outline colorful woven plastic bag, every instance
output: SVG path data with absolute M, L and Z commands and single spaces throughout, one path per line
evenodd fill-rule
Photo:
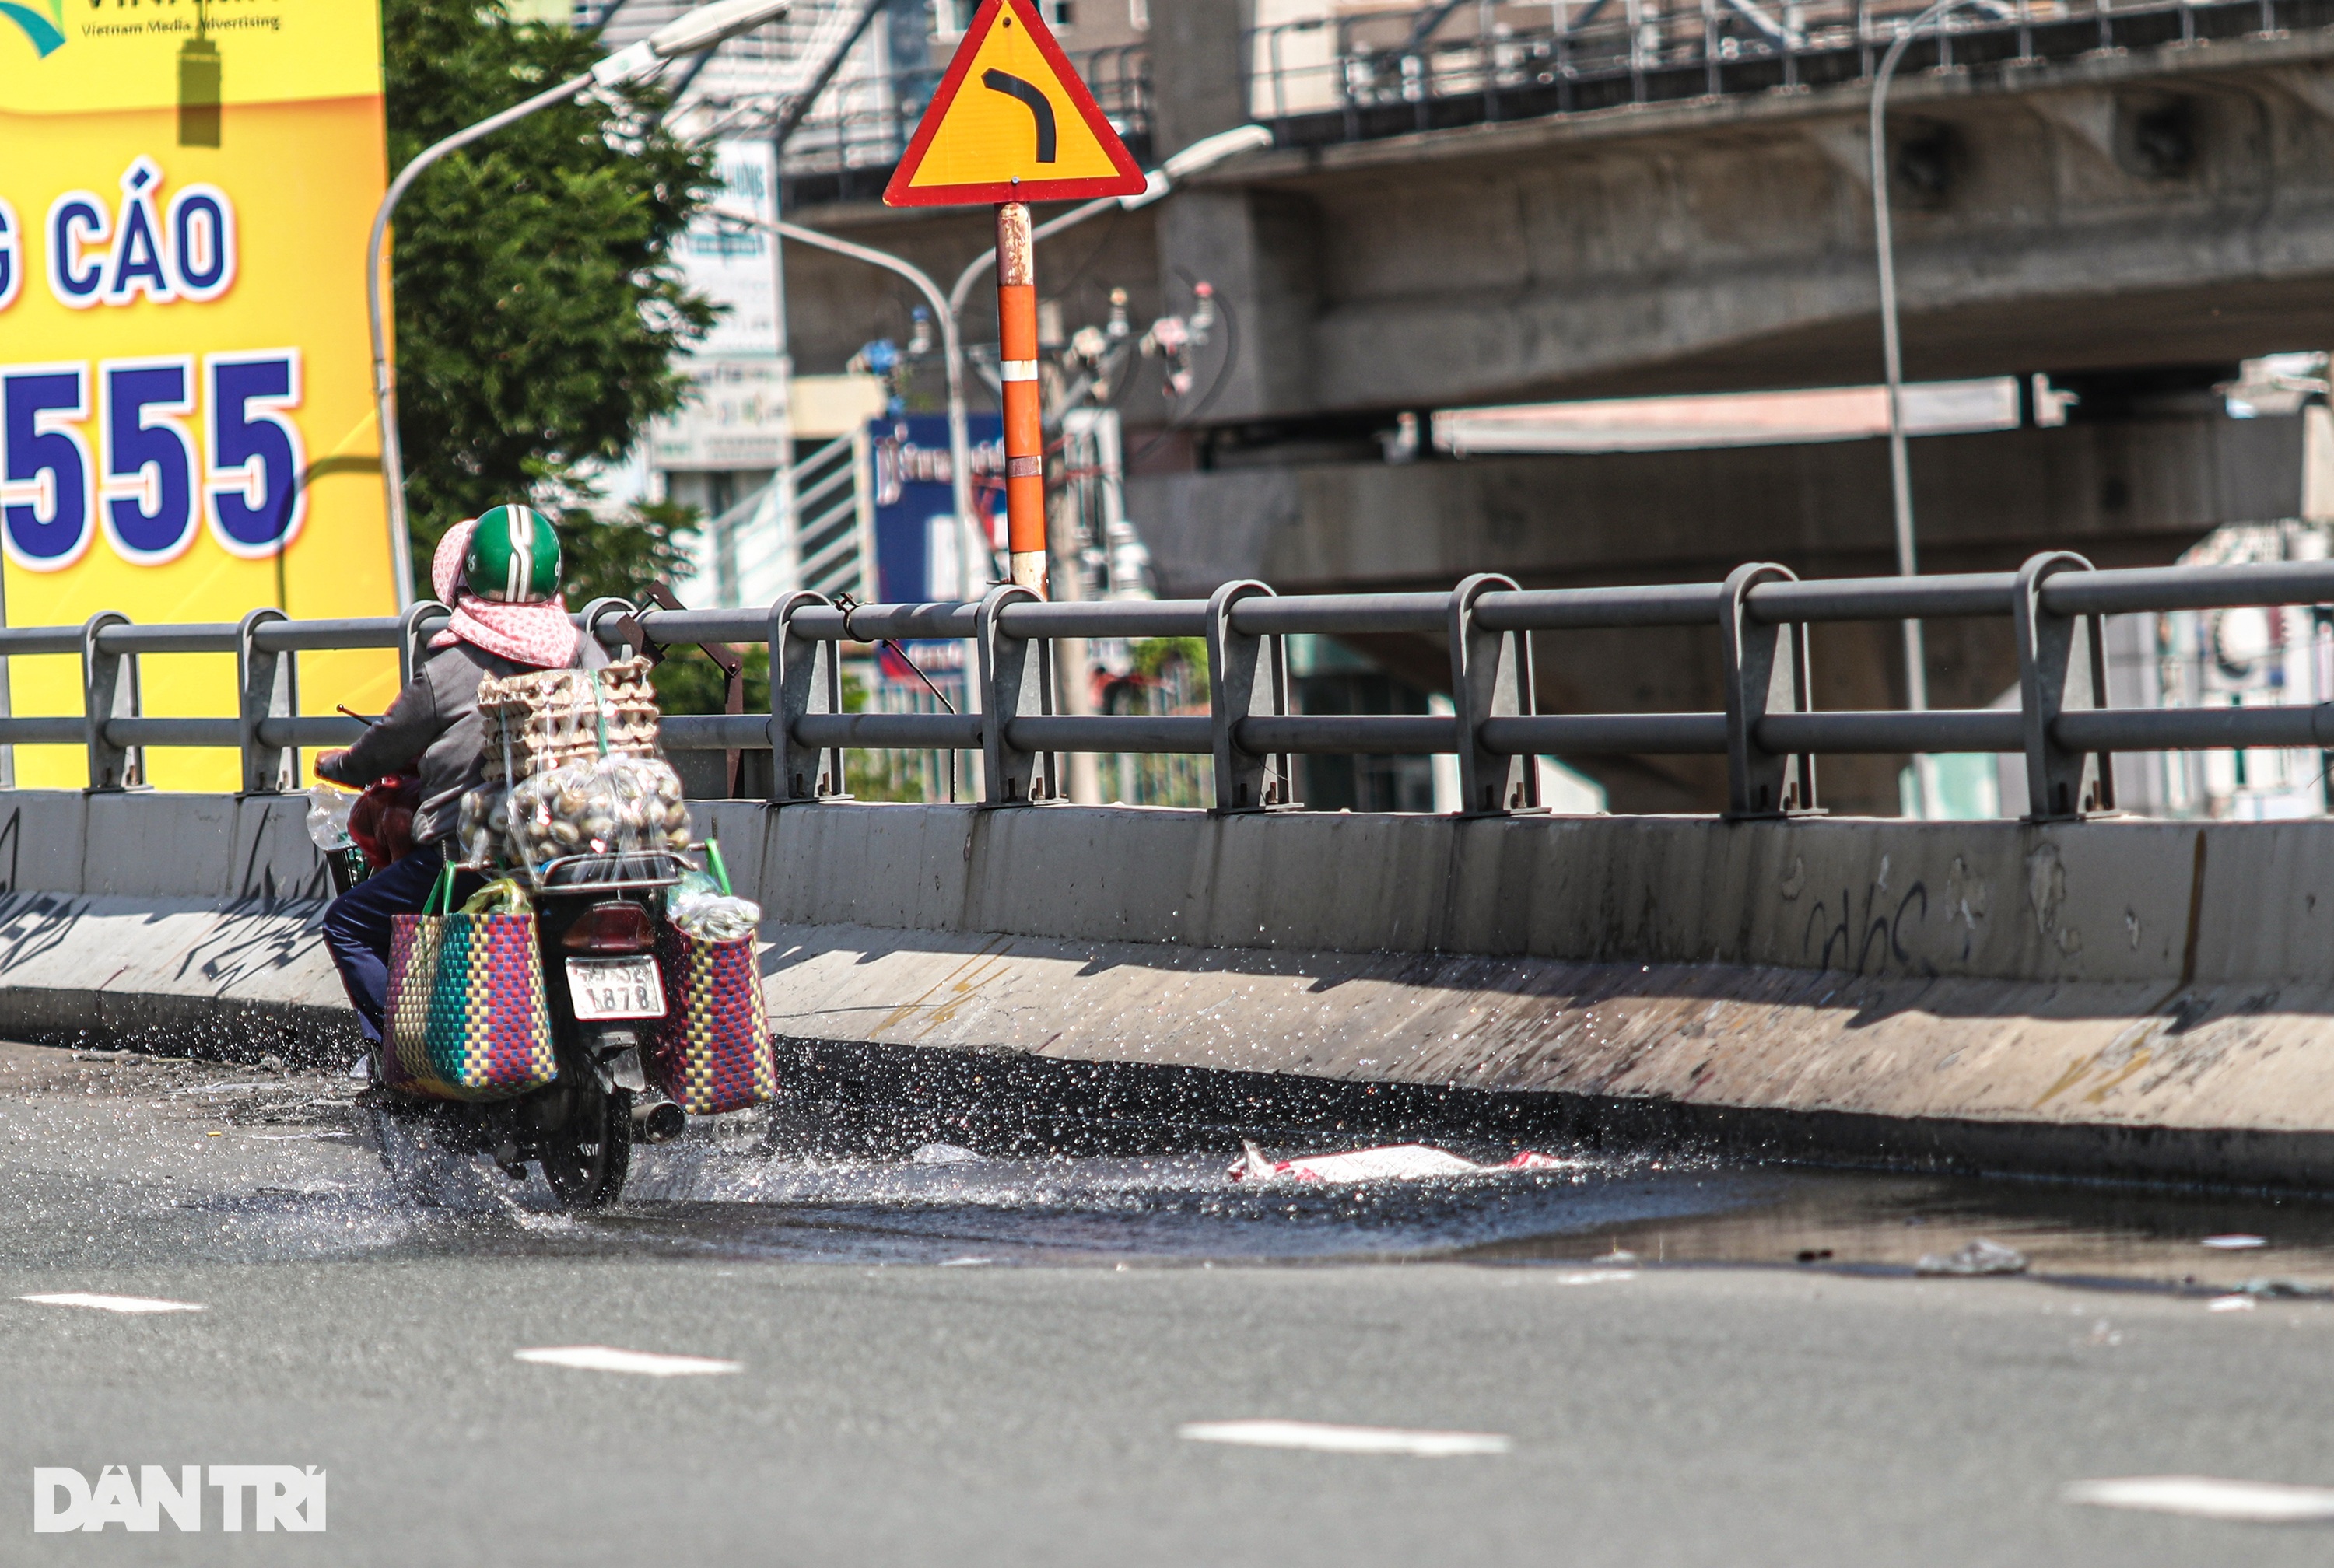
M 394 915 L 388 963 L 382 1060 L 383 1077 L 389 1087 L 406 1092 L 428 1092 L 405 1065 L 407 1060 L 426 1061 L 426 1034 L 439 956 L 445 930 L 445 918 L 429 912 L 442 890 L 450 893 L 450 880 L 441 875 L 419 915 Z
M 449 903 L 454 869 L 448 865 L 420 915 L 393 918 L 383 1074 L 392 1090 L 443 1099 L 480 1101 L 517 1096 L 555 1080 L 557 1067 L 536 942 L 535 921 L 523 890 L 508 880 L 491 883 L 458 912 L 431 914 L 429 905 Z
M 776 1100 L 778 1088 L 756 939 L 751 934 L 726 942 L 695 938 L 667 919 L 659 928 L 659 957 L 669 1008 L 656 1037 L 648 1071 L 656 1086 L 690 1114 L 716 1114 Z M 724 894 L 729 890 L 726 872 L 720 869 L 717 850 L 712 851 Z

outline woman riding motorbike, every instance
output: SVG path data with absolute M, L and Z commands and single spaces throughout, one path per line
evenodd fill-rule
M 506 504 L 449 531 L 433 556 L 432 582 L 438 597 L 454 608 L 450 624 L 435 637 L 412 681 L 354 746 L 319 755 L 314 772 L 332 782 L 361 789 L 390 774 L 419 772 L 422 799 L 412 825 L 413 851 L 335 899 L 323 919 L 323 936 L 368 1043 L 377 1046 L 382 1038 L 392 916 L 420 912 L 444 865 L 446 845 L 457 828 L 461 798 L 483 780 L 485 729 L 477 697 L 481 678 L 555 668 L 598 669 L 609 661 L 596 640 L 581 636 L 569 619 L 561 592 L 560 543 L 551 522 L 526 505 Z M 458 900 L 480 883 L 468 875 L 454 889 Z

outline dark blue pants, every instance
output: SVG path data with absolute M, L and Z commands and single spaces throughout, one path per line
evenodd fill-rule
M 368 1041 L 377 1044 L 381 1040 L 386 1002 L 387 967 L 393 915 L 419 913 L 438 879 L 443 865 L 443 842 L 424 845 L 335 899 L 323 918 L 323 937 Z M 482 884 L 482 878 L 468 872 L 458 874 L 452 897 L 456 908 Z

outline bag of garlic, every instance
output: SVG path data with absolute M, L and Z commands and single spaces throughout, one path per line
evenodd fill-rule
M 507 788 L 500 780 L 493 780 L 468 791 L 461 800 L 456 836 L 461 865 L 482 869 L 509 865 L 508 845 Z
M 535 868 L 556 857 L 583 854 L 630 854 L 686 848 L 690 841 L 690 820 L 677 773 L 659 758 L 612 755 L 572 763 L 521 781 L 507 792 L 508 851 L 518 863 Z

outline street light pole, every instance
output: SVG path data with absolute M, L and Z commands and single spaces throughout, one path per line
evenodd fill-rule
M 1885 120 L 1886 97 L 1900 59 L 1920 31 L 1939 22 L 1948 12 L 1974 0 L 1935 0 L 1892 41 L 1876 72 L 1869 107 L 1869 177 L 1872 195 L 1887 409 L 1890 471 L 1896 562 L 1900 576 L 1917 574 L 1916 538 L 1903 409 L 1903 370 L 1893 245 Z M 1921 620 L 1908 618 L 1902 624 L 1908 710 L 1927 709 L 1924 635 Z M 1931 758 L 1918 754 L 1913 759 L 1917 809 L 1924 818 L 1929 813 L 1934 795 Z
M 389 187 L 375 214 L 367 249 L 367 297 L 381 461 L 386 493 L 393 580 L 400 613 L 412 603 L 412 564 L 395 398 L 385 333 L 381 252 L 392 213 L 413 181 L 441 158 L 541 109 L 565 100 L 594 83 L 594 74 L 586 72 L 439 141 L 411 160 Z
M 951 501 L 960 529 L 971 515 L 968 418 L 963 374 L 963 361 L 957 314 L 929 274 L 899 256 L 783 221 L 775 221 L 728 208 L 714 208 L 709 215 L 721 221 L 770 232 L 789 240 L 878 266 L 907 279 L 931 303 L 940 326 L 947 380 L 947 396 L 951 456 Z M 966 592 L 965 599 L 978 598 L 977 592 Z
M 1029 237 L 1034 245 L 1113 208 L 1133 211 L 1165 197 L 1179 182 L 1238 155 L 1271 145 L 1274 134 L 1266 127 L 1250 124 L 1207 137 L 1173 155 L 1148 175 L 1145 190 L 1130 196 L 1102 197 L 1084 204 L 1034 227 Z M 960 311 L 975 282 L 996 264 L 993 249 L 978 255 L 960 274 L 950 293 L 950 311 Z
M 971 500 L 971 470 L 960 318 L 974 284 L 996 264 L 997 250 L 987 247 L 961 272 L 945 297 L 929 274 L 901 257 L 795 225 L 723 208 L 711 215 L 723 221 L 767 230 L 776 236 L 888 270 L 910 282 L 931 305 L 941 330 L 950 431 L 951 501 L 959 543 L 960 596 L 968 601 L 980 596 L 975 564 L 988 553 L 989 541 L 978 532 Z M 1027 231 L 1028 247 L 1113 208 L 1133 210 L 1164 197 L 1178 181 L 1239 154 L 1271 144 L 1272 133 L 1251 124 L 1203 139 L 1172 156 L 1148 176 L 1144 191 L 1122 197 L 1105 197 L 1087 202 Z M 1091 759 L 1073 757 L 1073 795 L 1099 800 L 1091 774 Z M 1062 678 L 1072 711 L 1085 709 L 1083 688 L 1066 671 Z M 1066 639 L 1056 653 L 1064 657 L 1072 651 Z M 1082 650 L 1076 659 L 1063 659 L 1066 665 L 1084 665 Z
M 396 601 L 400 612 L 412 604 L 412 567 L 393 380 L 386 343 L 382 252 L 392 215 L 405 194 L 420 175 L 445 156 L 543 109 L 574 97 L 594 87 L 612 87 L 651 76 L 671 59 L 710 51 L 735 35 L 778 18 L 791 9 L 792 0 L 717 0 L 680 15 L 650 36 L 602 59 L 589 71 L 457 132 L 426 149 L 400 170 L 379 203 L 369 236 L 366 258 L 367 295 L 375 399 Z

